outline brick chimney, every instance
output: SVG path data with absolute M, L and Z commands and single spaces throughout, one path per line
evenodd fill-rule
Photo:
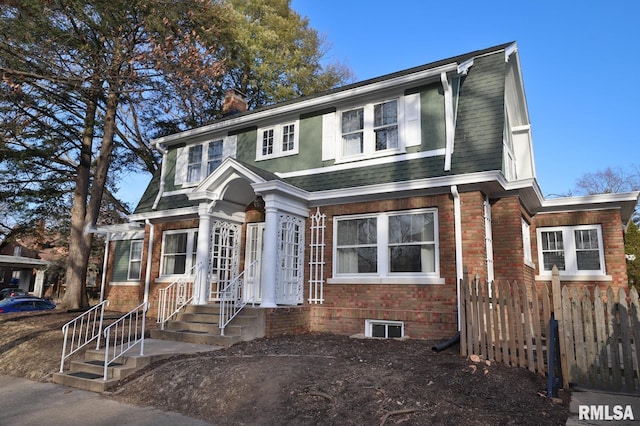
M 223 105 L 222 109 L 222 113 L 223 117 L 247 111 L 248 107 L 247 106 L 246 95 L 240 91 L 236 89 L 230 89 L 225 92 L 225 96 Z

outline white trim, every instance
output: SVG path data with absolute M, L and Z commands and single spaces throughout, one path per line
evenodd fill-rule
M 549 251 L 562 251 L 564 254 L 565 269 L 558 271 L 563 280 L 565 276 L 580 277 L 584 280 L 588 277 L 607 276 L 603 233 L 601 224 L 586 224 L 584 225 L 555 226 L 549 227 L 540 227 L 536 229 L 536 233 L 538 252 L 538 267 L 540 272 L 539 276 L 551 276 L 552 271 L 544 269 L 544 259 L 543 255 L 544 251 L 542 244 L 542 233 L 562 232 L 562 248 Z M 582 270 L 578 269 L 577 260 L 577 251 L 575 237 L 575 231 L 593 230 L 595 229 L 597 233 L 598 252 L 599 256 L 600 270 Z
M 199 230 L 199 228 L 186 228 L 182 229 L 176 229 L 164 230 L 162 233 L 161 245 L 160 262 L 158 274 L 160 279 L 172 279 L 174 280 L 178 278 L 188 276 L 193 266 L 193 257 L 196 252 L 193 247 L 197 242 L 195 235 Z M 167 235 L 175 235 L 177 234 L 186 234 L 185 260 L 185 273 L 180 273 L 164 274 L 165 258 L 165 243 Z M 169 255 L 176 255 L 174 253 Z
M 609 282 L 613 281 L 613 277 L 610 275 L 561 275 L 561 281 L 571 281 L 590 282 L 594 281 L 599 282 Z M 550 281 L 552 277 L 551 273 L 547 274 L 537 275 L 534 277 L 536 281 Z
M 113 281 L 108 283 L 111 286 L 128 286 L 132 287 L 141 285 L 139 281 Z
M 434 277 L 383 277 L 379 278 L 375 277 L 344 277 L 333 277 L 326 280 L 327 284 L 366 285 L 374 285 L 378 284 L 387 285 L 443 285 L 446 283 L 444 278 Z
M 285 122 L 263 127 L 257 129 L 256 142 L 256 162 L 271 159 L 284 157 L 299 154 L 299 143 L 300 123 L 298 119 Z M 293 145 L 294 143 L 293 149 L 289 150 L 283 150 L 283 131 L 285 126 L 291 126 L 294 125 Z M 268 154 L 262 154 L 264 132 L 268 131 L 273 129 L 273 142 L 272 153 Z
M 403 321 L 398 321 L 382 319 L 365 319 L 365 337 L 374 338 L 372 331 L 373 331 L 373 325 L 398 326 L 400 327 L 401 331 L 401 335 L 399 338 L 405 338 L 405 329 Z M 385 333 L 385 337 L 374 337 L 377 338 L 384 338 L 388 339 L 393 337 L 388 337 L 388 327 Z
M 338 163 L 331 166 L 288 172 L 275 172 L 277 176 L 284 179 L 294 177 L 307 176 L 317 174 L 327 173 L 358 168 L 398 162 L 445 155 L 445 149 L 438 149 L 434 150 L 413 153 L 407 153 L 396 155 L 391 154 L 385 151 L 385 155 L 381 157 L 368 159 L 357 161 L 353 161 Z
M 454 121 L 453 100 L 453 96 L 451 82 L 448 78 L 446 73 L 442 72 L 441 75 L 441 82 L 444 92 L 445 116 L 445 154 L 444 171 L 450 171 L 451 167 L 452 156 L 454 149 L 455 125 Z
M 438 208 L 422 208 L 418 209 L 378 212 L 348 215 L 333 216 L 332 257 L 333 261 L 332 270 L 332 278 L 326 281 L 333 283 L 341 282 L 345 283 L 386 284 L 417 284 L 422 282 L 438 284 L 443 283 L 440 270 L 440 249 Z M 416 243 L 432 245 L 434 255 L 433 262 L 434 272 L 391 272 L 390 264 L 389 248 L 399 244 L 389 242 L 389 221 L 391 217 L 419 215 L 422 214 L 432 214 L 433 238 L 432 242 L 425 240 Z M 343 248 L 362 247 L 376 247 L 376 272 L 367 273 L 351 272 L 338 272 L 339 259 L 338 252 L 339 247 L 338 240 L 338 221 L 349 221 L 368 218 L 376 220 L 376 242 L 368 244 L 350 244 L 342 245 Z
M 397 96 L 355 105 L 349 105 L 336 111 L 335 154 L 335 164 L 357 162 L 366 159 L 382 157 L 394 156 L 405 152 L 404 127 L 404 96 Z M 397 146 L 394 148 L 387 148 L 383 150 L 376 150 L 375 131 L 375 107 L 384 104 L 396 101 L 396 112 Z M 363 118 L 363 127 L 359 130 L 362 134 L 362 152 L 350 155 L 344 155 L 343 137 L 342 128 L 342 114 L 353 110 L 362 110 Z
M 144 240 L 140 239 L 130 240 L 129 255 L 127 275 L 127 280 L 131 281 L 135 281 L 135 280 L 139 281 L 142 275 L 142 268 L 143 264 L 142 262 L 143 258 L 144 244 Z M 133 251 L 134 243 L 140 243 L 140 259 L 132 259 L 132 255 Z M 132 262 L 136 262 L 140 264 L 137 277 L 131 277 L 131 268 Z

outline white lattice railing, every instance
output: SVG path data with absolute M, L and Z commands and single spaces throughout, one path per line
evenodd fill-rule
M 324 300 L 323 288 L 324 284 L 324 268 L 325 262 L 324 255 L 325 244 L 326 214 L 321 214 L 318 207 L 316 213 L 310 217 L 311 221 L 310 230 L 310 255 L 309 266 L 310 270 L 309 279 L 309 294 L 308 303 L 323 304 Z
M 104 372 L 104 380 L 108 379 L 108 366 L 136 345 L 140 343 L 140 356 L 144 356 L 144 344 L 145 322 L 146 312 L 148 303 L 144 302 L 104 329 L 105 345 Z M 113 355 L 109 356 L 110 352 Z
M 95 340 L 97 341 L 96 349 L 99 349 L 100 339 L 102 332 L 104 313 L 105 307 L 109 304 L 108 299 L 90 309 L 74 319 L 68 322 L 62 327 L 63 339 L 63 344 L 60 368 L 60 373 L 63 372 L 65 361 L 72 355 Z
M 194 296 L 194 283 L 197 283 L 200 276 L 200 270 L 199 265 L 195 265 L 185 276 L 178 279 L 159 291 L 159 303 L 157 317 L 157 322 L 161 324 L 161 329 L 164 330 L 166 322 L 174 316 L 185 306 L 191 302 Z
M 243 272 L 236 277 L 226 286 L 220 291 L 220 302 L 219 327 L 223 336 L 224 336 L 224 330 L 231 321 L 246 305 L 249 301 L 243 297 L 245 276 L 249 270 L 250 276 L 255 277 L 255 269 L 258 262 L 257 259 L 248 266 Z

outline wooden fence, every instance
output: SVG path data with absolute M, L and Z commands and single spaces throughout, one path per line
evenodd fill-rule
M 610 286 L 604 293 L 596 286 L 592 293 L 585 287 L 569 285 L 561 286 L 558 273 L 554 270 L 551 291 L 544 285 L 509 283 L 481 282 L 477 276 L 472 279 L 466 274 L 461 284 L 461 298 L 464 302 L 461 307 L 461 354 L 466 355 L 474 354 L 513 366 L 523 367 L 541 374 L 546 374 L 548 361 L 547 336 L 552 312 L 558 321 L 560 353 L 564 388 L 568 387 L 570 383 L 595 388 L 636 393 L 640 392 L 638 377 L 640 362 L 640 340 L 640 305 L 638 292 L 632 288 L 628 295 L 624 288 L 619 289 L 616 295 Z

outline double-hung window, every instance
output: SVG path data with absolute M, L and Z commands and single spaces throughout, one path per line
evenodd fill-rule
M 140 279 L 141 273 L 142 256 L 143 240 L 132 240 L 130 245 L 129 262 L 127 278 L 129 280 L 136 280 Z
M 223 140 L 217 140 L 208 143 L 207 164 L 207 175 L 211 174 L 220 164 L 223 158 Z
M 342 129 L 342 156 L 345 157 L 361 154 L 364 152 L 364 108 L 353 109 L 342 113 L 341 131 Z
M 190 146 L 188 152 L 187 177 L 187 182 L 191 183 L 200 181 L 201 177 L 202 161 L 202 153 L 203 149 L 202 145 Z
M 397 100 L 396 100 L 374 105 L 374 121 L 375 143 L 375 150 L 378 151 L 390 149 L 394 149 L 398 147 L 398 115 Z
M 369 104 L 362 107 L 342 111 L 340 115 L 340 145 L 339 154 L 341 159 L 356 159 L 369 156 L 386 154 L 400 149 L 399 132 L 399 121 L 400 111 L 398 99 L 396 99 L 374 104 Z
M 437 212 L 434 208 L 414 211 L 378 213 L 370 215 L 335 217 L 334 235 L 335 249 L 334 261 L 335 277 L 359 276 L 392 277 L 397 276 L 426 276 L 435 277 L 439 276 L 437 217 Z
M 555 264 L 562 275 L 605 275 L 605 270 L 602 231 L 600 225 L 583 225 L 575 226 L 544 228 L 537 229 L 538 239 L 540 270 L 544 273 L 549 273 Z
M 197 239 L 198 233 L 196 229 L 187 230 L 165 231 L 163 237 L 161 267 L 161 275 L 164 276 L 172 275 L 193 274 L 192 269 L 195 264 L 197 245 Z
M 265 159 L 289 155 L 297 154 L 298 150 L 299 130 L 297 121 L 271 127 L 267 127 L 258 129 L 257 160 Z
M 231 138 L 227 138 L 226 144 L 225 139 L 221 138 L 206 142 L 177 149 L 176 159 L 175 184 L 186 184 L 191 185 L 200 183 L 203 179 L 210 175 L 221 163 L 225 157 L 235 155 L 235 140 Z

